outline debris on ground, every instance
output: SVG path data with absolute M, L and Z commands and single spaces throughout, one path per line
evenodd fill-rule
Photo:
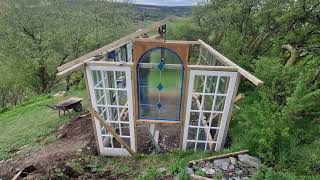
M 253 176 L 254 176 L 257 171 L 262 165 L 261 161 L 257 158 L 249 155 L 246 151 L 242 151 L 235 153 L 231 153 L 224 155 L 215 156 L 213 157 L 195 161 L 191 161 L 187 168 L 187 172 L 192 176 L 201 176 L 207 178 L 217 179 L 236 180 L 243 180 L 248 179 Z

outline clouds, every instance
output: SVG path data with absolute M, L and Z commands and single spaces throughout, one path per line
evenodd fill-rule
M 144 4 L 153 5 L 170 6 L 189 6 L 194 5 L 196 4 L 196 0 L 135 0 L 135 3 L 138 4 Z

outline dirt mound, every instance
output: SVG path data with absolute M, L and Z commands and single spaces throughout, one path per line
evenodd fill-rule
M 42 177 L 41 179 L 48 176 L 48 172 L 65 165 L 65 163 L 69 160 L 77 157 L 84 153 L 87 154 L 96 154 L 96 146 L 95 141 L 94 132 L 90 115 L 86 114 L 72 120 L 61 127 L 59 129 L 55 134 L 58 140 L 52 143 L 45 147 L 33 150 L 26 154 L 17 154 L 14 158 L 4 162 L 0 164 L 0 179 L 10 179 L 20 170 L 31 165 L 33 165 L 35 168 L 30 177 L 32 179 L 38 179 L 38 177 Z

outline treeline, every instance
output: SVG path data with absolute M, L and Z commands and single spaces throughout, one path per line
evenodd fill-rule
M 192 18 L 188 21 L 179 25 L 174 38 L 196 39 L 201 38 L 208 42 L 215 48 L 240 65 L 253 73 L 266 83 L 261 87 L 255 87 L 247 81 L 243 81 L 240 86 L 240 92 L 244 92 L 247 96 L 240 104 L 241 110 L 237 111 L 236 115 L 231 124 L 231 139 L 233 147 L 248 148 L 262 159 L 266 165 L 274 168 L 259 172 L 257 179 L 302 179 L 312 175 L 315 179 L 319 178 L 320 162 L 320 52 L 320 2 L 316 0 L 272 0 L 268 1 L 256 0 L 207 0 L 203 6 L 194 7 Z
M 105 1 L 90 1 L 82 0 L 78 1 L 38 0 L 4 0 L 0 2 L 0 72 L 1 76 L 0 85 L 0 107 L 15 105 L 21 101 L 35 94 L 50 92 L 54 88 L 59 84 L 55 81 L 56 67 L 66 62 L 74 59 L 84 54 L 100 47 L 137 29 L 138 23 L 138 16 L 132 4 L 118 3 L 112 3 Z M 63 84 L 67 90 L 73 84 L 78 84 L 83 75 L 68 76 Z
M 146 5 L 142 5 L 138 4 L 134 6 L 139 13 L 139 20 L 144 21 L 149 20 L 154 21 L 158 21 L 170 15 L 173 15 L 181 17 L 189 17 L 192 13 L 192 7 L 190 6 L 166 6 L 162 6 Z

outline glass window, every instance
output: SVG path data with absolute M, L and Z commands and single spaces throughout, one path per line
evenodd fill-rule
M 184 68 L 181 60 L 179 56 L 173 51 L 169 49 L 160 47 L 159 48 L 155 48 L 148 51 L 140 58 L 137 68 L 138 78 L 138 88 L 139 96 L 138 94 L 139 110 L 139 119 L 161 120 L 172 121 L 179 121 L 180 117 L 181 101 L 183 85 Z

